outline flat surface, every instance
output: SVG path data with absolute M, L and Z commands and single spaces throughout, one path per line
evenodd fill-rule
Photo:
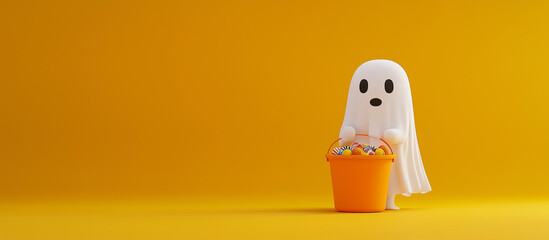
M 326 202 L 296 201 L 284 200 L 269 202 L 204 199 L 200 200 L 175 202 L 159 201 L 125 202 L 121 201 L 74 202 L 26 203 L 3 203 L 0 207 L 0 240 L 33 239 L 339 239 L 513 239 L 547 239 L 549 232 L 549 201 L 532 200 L 484 201 L 480 202 L 460 201 L 418 204 L 396 211 L 368 214 L 339 213 L 332 210 Z

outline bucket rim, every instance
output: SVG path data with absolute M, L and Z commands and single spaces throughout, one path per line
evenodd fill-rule
M 333 160 L 376 160 L 381 159 L 381 160 L 385 159 L 390 160 L 394 160 L 395 157 L 396 159 L 396 155 L 392 154 L 393 155 L 342 155 L 326 154 L 326 157 L 328 161 Z

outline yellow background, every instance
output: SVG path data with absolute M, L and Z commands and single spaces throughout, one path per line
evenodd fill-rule
M 421 237 L 440 237 L 474 219 L 486 229 L 507 229 L 507 237 L 520 232 L 541 233 L 531 218 L 549 220 L 549 162 L 546 154 L 549 130 L 549 112 L 547 96 L 549 89 L 549 4 L 541 1 L 133 1 L 0 1 L 0 202 L 0 228 L 4 227 L 5 239 L 33 238 L 40 234 L 59 237 L 68 224 L 74 233 L 103 232 L 126 237 L 134 228 L 147 229 L 150 236 L 205 237 L 212 219 L 219 219 L 218 238 L 263 236 L 261 232 L 282 228 L 288 234 L 312 236 L 317 226 L 338 231 L 317 235 L 332 236 L 337 232 L 361 234 L 359 220 L 386 226 L 395 221 L 413 221 L 418 227 L 406 229 L 413 232 L 446 217 L 447 228 Z M 391 59 L 405 68 L 411 83 L 418 137 L 424 164 L 434 192 L 410 198 L 397 197 L 397 205 L 410 210 L 383 214 L 348 217 L 332 214 L 329 168 L 322 154 L 337 136 L 343 117 L 350 78 L 360 64 L 371 59 Z M 91 223 L 107 219 L 124 224 L 121 230 Z M 253 208 L 287 210 L 255 212 L 259 220 L 237 210 Z M 492 223 L 512 218 L 525 220 L 518 230 L 512 222 Z M 264 217 L 273 222 L 253 226 L 250 234 L 242 225 L 259 224 Z M 314 216 L 323 217 L 319 226 L 309 221 Z M 371 233 L 382 238 L 391 232 L 387 230 Z M 166 226 L 157 220 L 176 216 Z M 356 224 L 330 226 L 334 220 Z M 44 226 L 37 216 L 54 223 Z M 492 206 L 486 214 L 475 211 Z M 152 207 L 155 217 L 145 219 Z M 476 230 L 460 232 L 473 237 Z M 275 239 L 289 236 L 269 234 Z M 150 237 L 138 234 L 132 239 Z M 511 215 L 501 215 L 505 208 Z M 58 215 L 75 217 L 57 219 Z M 477 205 L 481 198 L 485 205 Z

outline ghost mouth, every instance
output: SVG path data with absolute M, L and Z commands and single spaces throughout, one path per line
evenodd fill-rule
M 381 99 L 377 98 L 374 98 L 370 100 L 370 104 L 375 107 L 380 106 L 382 103 Z

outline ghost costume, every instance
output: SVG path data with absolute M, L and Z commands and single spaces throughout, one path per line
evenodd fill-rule
M 386 208 L 391 209 L 399 209 L 394 204 L 394 195 L 399 194 L 409 196 L 413 193 L 425 193 L 431 191 L 431 187 L 425 172 L 417 140 L 414 117 L 410 86 L 407 75 L 402 67 L 396 63 L 388 60 L 372 60 L 363 64 L 357 69 L 352 78 L 349 91 L 345 115 L 340 134 L 341 140 L 340 145 L 355 142 L 370 143 L 370 138 L 359 136 L 355 137 L 355 133 L 361 133 L 376 137 L 384 137 L 393 148 L 396 158 L 391 169 Z

